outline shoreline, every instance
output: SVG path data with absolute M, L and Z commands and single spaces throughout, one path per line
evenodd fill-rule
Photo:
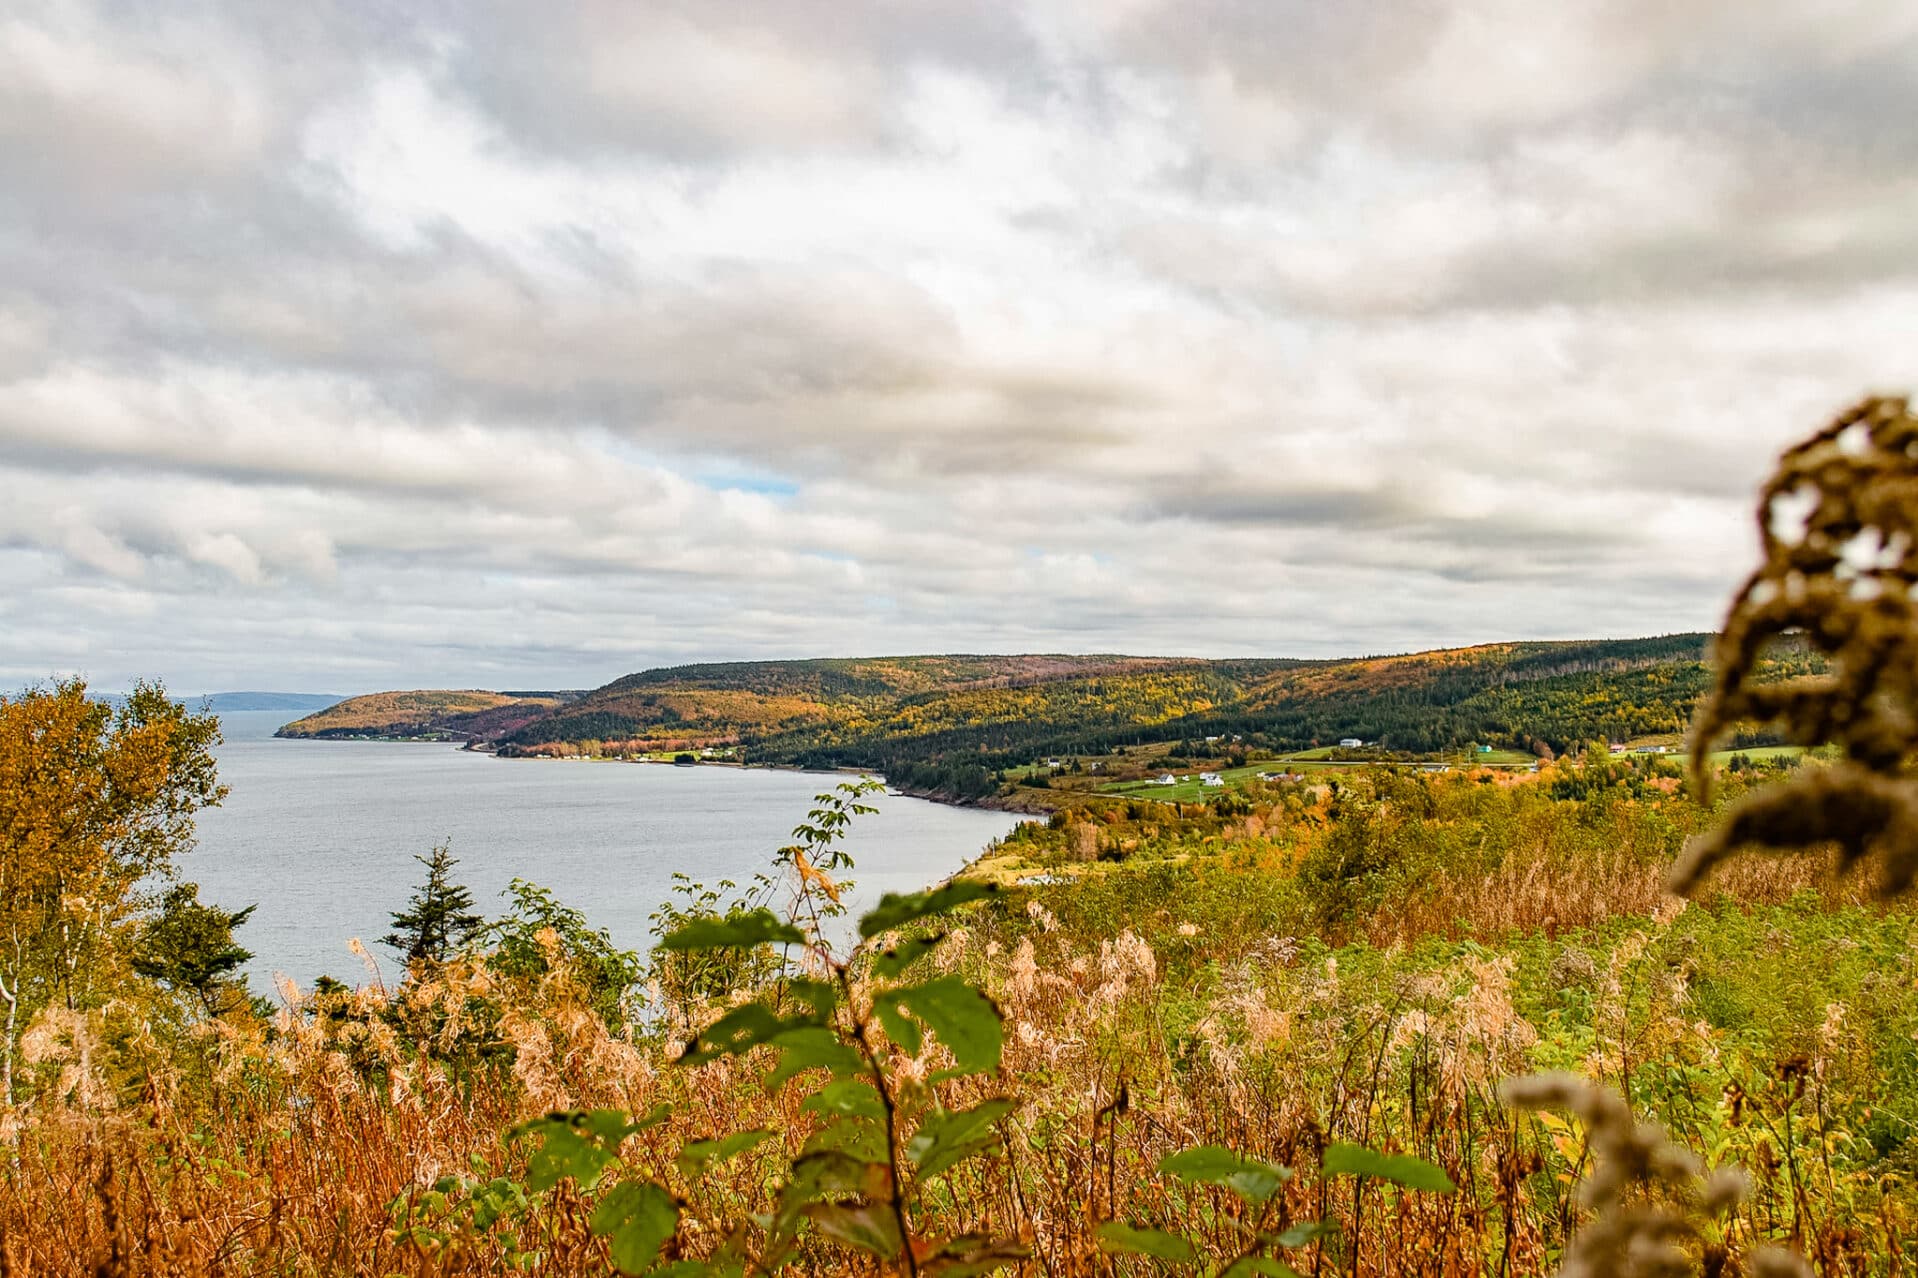
M 895 786 L 881 770 L 849 767 L 829 768 L 808 768 L 793 764 L 753 762 L 725 759 L 701 759 L 688 763 L 649 757 L 504 755 L 491 745 L 471 739 L 420 736 L 287 734 L 276 730 L 271 740 L 349 744 L 369 744 L 374 743 L 455 746 L 463 752 L 489 755 L 497 759 L 519 762 L 578 762 L 634 764 L 673 767 L 716 767 L 750 770 L 758 769 L 828 776 L 868 776 L 879 780 L 895 794 L 955 808 L 985 810 L 1037 818 L 1048 816 L 1051 810 L 1034 802 L 998 795 L 969 800 L 948 792 Z

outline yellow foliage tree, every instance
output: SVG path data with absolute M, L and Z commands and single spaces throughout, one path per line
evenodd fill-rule
M 210 748 L 220 740 L 217 718 L 173 704 L 158 685 L 141 683 L 118 709 L 88 698 L 83 680 L 74 679 L 0 698 L 0 1006 L 0 1100 L 11 1107 L 15 1098 L 14 1064 L 20 1029 L 40 1009 L 53 1004 L 72 1009 L 88 1006 L 126 976 L 137 922 L 150 890 L 172 874 L 174 856 L 191 844 L 195 812 L 224 798 Z

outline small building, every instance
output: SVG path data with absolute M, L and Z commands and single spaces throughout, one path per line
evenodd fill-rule
M 1168 772 L 1160 775 L 1157 779 L 1157 784 L 1164 785 L 1172 785 L 1177 783 L 1177 777 L 1173 774 Z
M 1339 746 L 1346 749 L 1361 748 L 1364 743 L 1362 739 L 1354 737 L 1340 739 Z
M 1200 777 L 1200 785 L 1208 787 L 1218 787 L 1224 784 L 1220 775 L 1215 772 L 1201 772 Z

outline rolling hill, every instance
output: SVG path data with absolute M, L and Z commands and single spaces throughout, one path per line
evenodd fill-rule
M 489 741 L 516 731 L 554 711 L 578 693 L 416 690 L 375 693 L 350 698 L 283 726 L 275 735 L 284 738 L 377 738 L 469 740 Z
M 488 743 L 507 755 L 652 752 L 725 746 L 747 762 L 881 769 L 899 783 L 966 797 L 989 793 L 1001 771 L 1045 756 L 1102 754 L 1120 748 L 1238 736 L 1249 748 L 1290 751 L 1356 736 L 1387 750 L 1437 751 L 1473 742 L 1514 749 L 1561 751 L 1587 740 L 1681 733 L 1709 680 L 1706 634 L 1685 634 L 1643 639 L 1507 643 L 1402 655 L 1334 660 L 1148 658 L 1116 655 L 954 655 L 701 664 L 645 670 L 586 693 L 387 692 L 351 700 L 283 728 L 287 736 L 426 736 Z M 1810 673 L 1817 667 L 1807 649 L 1786 646 L 1773 656 L 1768 678 Z

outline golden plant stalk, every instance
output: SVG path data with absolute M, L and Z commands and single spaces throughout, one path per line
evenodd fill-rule
M 1918 872 L 1918 600 L 1918 423 L 1905 398 L 1868 397 L 1782 456 L 1756 511 L 1765 560 L 1736 593 L 1717 644 L 1715 685 L 1699 710 L 1692 733 L 1690 771 L 1702 798 L 1709 793 L 1708 751 L 1727 729 L 1740 722 L 1777 724 L 1792 741 L 1808 748 L 1836 744 L 1842 757 L 1830 767 L 1801 769 L 1791 780 L 1754 792 L 1710 832 L 1692 840 L 1674 867 L 1671 887 L 1681 893 L 1695 892 L 1716 865 L 1744 847 L 1784 852 L 1835 844 L 1845 869 L 1875 860 L 1881 870 L 1876 890 L 1886 897 L 1909 891 Z M 1799 635 L 1827 658 L 1827 674 L 1762 685 L 1752 680 L 1767 644 L 1787 635 Z

